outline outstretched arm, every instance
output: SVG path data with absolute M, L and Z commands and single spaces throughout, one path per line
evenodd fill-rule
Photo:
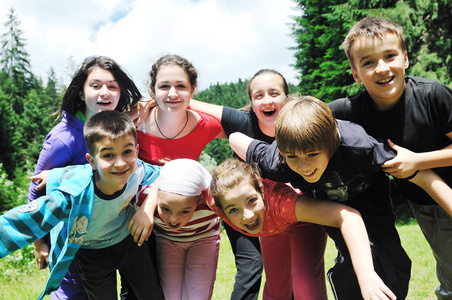
M 423 189 L 452 217 L 452 190 L 442 179 L 437 173 L 429 169 L 430 170 L 422 170 L 417 173 L 410 181 L 414 183 Z
M 241 159 L 246 160 L 246 156 L 247 150 L 249 146 L 254 139 L 249 137 L 248 136 L 244 134 L 239 132 L 234 132 L 236 133 L 232 133 L 229 137 L 229 144 L 231 148 Z
M 315 199 L 301 195 L 297 200 L 295 208 L 297 220 L 307 222 L 330 226 L 338 227 L 341 231 L 350 253 L 352 262 L 360 287 L 363 299 L 396 299 L 396 297 L 388 287 L 383 282 L 374 269 L 369 241 L 365 225 L 358 211 L 350 207 L 334 202 Z

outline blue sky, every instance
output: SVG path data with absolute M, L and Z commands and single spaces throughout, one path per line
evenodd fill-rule
M 147 90 L 145 82 L 152 63 L 162 55 L 170 53 L 183 56 L 193 63 L 199 72 L 198 91 L 207 88 L 210 84 L 236 82 L 239 78 L 248 79 L 261 68 L 272 68 L 278 70 L 292 83 L 297 83 L 296 72 L 292 66 L 295 62 L 294 51 L 288 49 L 296 45 L 290 31 L 291 17 L 300 13 L 292 0 L 92 0 L 64 1 L 58 0 L 0 0 L 0 24 L 5 23 L 8 10 L 13 7 L 21 23 L 20 27 L 27 42 L 26 49 L 30 57 L 33 72 L 45 79 L 52 66 L 59 79 L 65 83 L 69 81 L 74 70 L 85 57 L 93 55 L 106 55 L 114 59 L 127 70 L 141 90 L 146 94 Z M 0 27 L 0 34 L 6 29 Z

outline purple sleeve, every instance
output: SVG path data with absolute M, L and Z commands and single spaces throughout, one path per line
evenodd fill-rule
M 33 174 L 38 174 L 45 170 L 50 170 L 57 167 L 61 167 L 65 166 L 69 164 L 71 155 L 71 151 L 70 147 L 57 138 L 48 137 L 45 141 Z M 45 188 L 39 191 L 36 191 L 36 187 L 38 183 L 31 182 L 29 188 L 28 199 L 28 203 L 46 194 Z

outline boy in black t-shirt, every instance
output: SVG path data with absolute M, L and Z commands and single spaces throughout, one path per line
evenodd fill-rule
M 354 96 L 336 100 L 329 104 L 336 118 L 350 120 L 361 125 L 371 136 L 389 139 L 397 145 L 391 144 L 398 153 L 396 157 L 383 164 L 386 172 L 398 178 L 404 178 L 418 170 L 433 168 L 450 187 L 452 182 L 452 144 L 452 89 L 436 81 L 415 77 L 405 77 L 405 70 L 409 65 L 403 30 L 398 24 L 388 20 L 372 17 L 367 17 L 355 24 L 348 34 L 343 45 L 351 66 L 353 76 L 356 81 L 364 84 L 366 91 Z M 446 203 L 439 205 L 424 191 L 410 182 L 395 179 L 397 186 L 402 196 L 407 199 L 413 210 L 418 223 L 431 247 L 437 263 L 437 276 L 441 285 L 436 289 L 437 299 L 452 299 L 452 207 Z
M 252 139 L 240 133 L 230 134 L 230 147 L 240 156 L 248 161 L 257 162 L 264 177 L 281 182 L 290 182 L 292 186 L 315 198 L 337 201 L 357 209 L 361 214 L 366 226 L 370 240 L 375 271 L 398 298 L 403 300 L 407 295 L 411 263 L 401 245 L 394 223 L 394 217 L 388 196 L 384 197 L 385 193 L 380 191 L 385 174 L 381 170 L 381 164 L 395 157 L 395 151 L 391 150 L 387 144 L 382 143 L 367 135 L 361 126 L 347 121 L 335 120 L 331 111 L 324 102 L 309 96 L 302 97 L 292 94 L 276 119 L 276 143 L 269 145 L 264 142 Z M 356 277 L 346 245 L 340 232 L 333 228 L 325 227 L 326 231 L 335 242 L 339 253 L 334 267 L 327 273 L 336 299 L 361 299 L 361 294 L 369 296 L 365 291 L 360 291 L 358 281 L 365 280 Z M 452 199 L 452 191 L 432 170 L 424 170 L 413 174 L 405 180 L 410 180 L 423 187 L 430 193 L 435 192 L 435 199 Z M 431 186 L 442 186 L 437 192 Z

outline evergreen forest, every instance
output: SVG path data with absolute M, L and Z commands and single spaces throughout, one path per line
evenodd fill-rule
M 420 76 L 438 80 L 452 88 L 452 1 L 446 0 L 353 0 L 349 1 L 335 0 L 293 0 L 296 9 L 288 20 L 296 45 L 295 67 L 299 75 L 297 84 L 290 87 L 290 91 L 309 94 L 328 102 L 340 97 L 353 94 L 363 89 L 362 85 L 354 82 L 347 59 L 341 46 L 343 39 L 353 24 L 367 15 L 389 18 L 403 26 L 407 44 L 410 66 L 407 71 L 407 75 Z M 20 16 L 11 8 L 7 14 L 7 20 L 0 29 L 0 204 L 0 213 L 27 201 L 29 177 L 32 173 L 47 133 L 59 121 L 55 113 L 60 105 L 65 86 L 57 80 L 57 76 L 50 65 L 46 80 L 36 77 L 31 71 L 31 63 L 20 25 Z M 195 99 L 236 108 L 243 107 L 249 103 L 247 91 L 248 79 L 238 78 L 236 82 L 211 85 L 208 89 L 198 92 Z M 206 164 L 215 166 L 233 155 L 226 140 L 214 140 L 205 149 L 201 158 Z

